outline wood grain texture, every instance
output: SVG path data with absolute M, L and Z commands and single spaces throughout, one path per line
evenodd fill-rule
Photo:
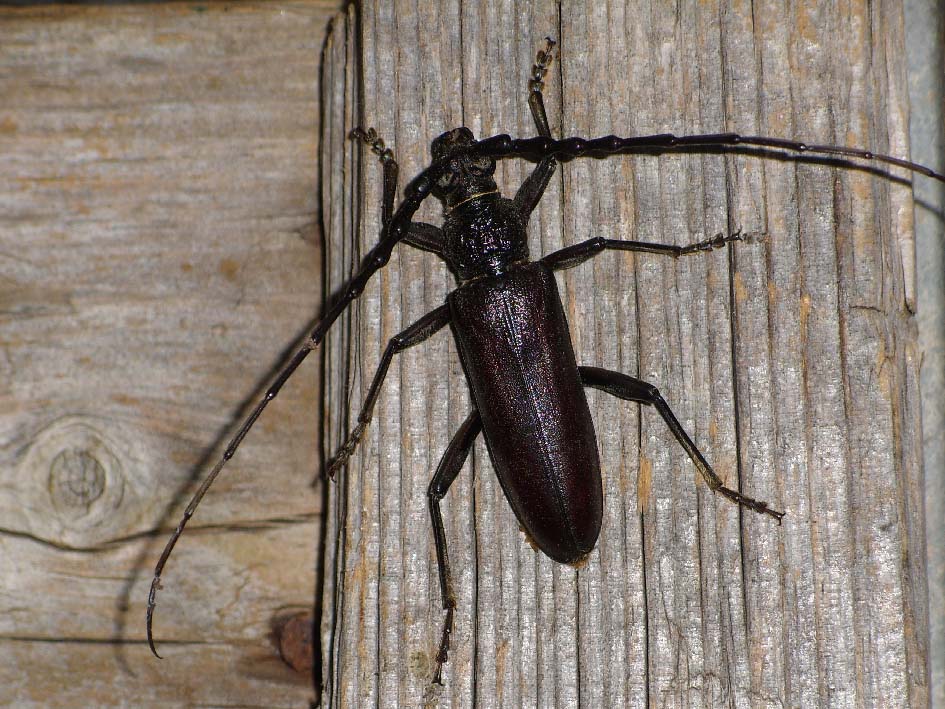
M 153 564 L 186 501 L 246 405 L 318 311 L 322 291 L 317 203 L 318 69 L 328 18 L 340 5 L 328 1 L 23 7 L 0 9 L 0 382 L 0 705 L 20 707 L 303 706 L 312 695 L 311 680 L 284 667 L 270 637 L 275 616 L 312 605 L 321 500 L 309 484 L 317 474 L 317 364 L 302 370 L 260 421 L 199 511 L 166 571 L 154 625 L 164 662 L 153 659 L 144 643 L 144 611 Z
M 925 495 L 930 627 L 931 705 L 937 709 L 945 706 L 945 237 L 945 185 L 920 182 L 915 183 L 918 299 L 917 319 L 921 357 L 921 374 L 923 445 L 926 490 Z M 908 0 L 904 4 L 907 55 L 909 62 L 910 137 L 914 155 L 920 155 L 930 166 L 945 168 L 945 74 L 939 68 L 945 64 L 945 5 L 927 0 Z
M 442 452 L 470 406 L 455 348 L 446 332 L 396 358 L 364 443 L 330 494 L 324 632 L 327 706 L 638 706 L 829 707 L 928 706 L 927 617 L 910 187 L 860 170 L 840 170 L 812 161 L 682 155 L 575 161 L 561 168 L 529 225 L 533 256 L 596 236 L 684 244 L 740 228 L 767 233 L 767 240 L 674 262 L 651 255 L 604 254 L 559 278 L 580 363 L 624 371 L 656 384 L 725 481 L 788 512 L 782 525 L 738 509 L 710 493 L 655 413 L 590 392 L 605 479 L 605 522 L 598 548 L 579 569 L 555 564 L 528 545 L 502 495 L 481 442 L 445 500 L 444 510 L 459 607 L 444 689 L 429 686 L 442 619 L 425 490 Z M 906 88 L 899 3 L 734 3 L 415 3 L 363 2 L 359 23 L 352 13 L 334 25 L 324 83 L 327 267 L 331 288 L 337 288 L 379 236 L 381 173 L 375 157 L 344 143 L 353 125 L 376 126 L 401 161 L 402 186 L 429 162 L 429 141 L 446 129 L 466 124 L 478 135 L 534 135 L 526 103 L 526 78 L 543 35 L 559 38 L 562 56 L 548 80 L 548 108 L 555 135 L 738 132 L 858 146 L 908 156 Z M 402 246 L 331 335 L 326 352 L 326 439 L 335 445 L 357 413 L 384 347 L 392 336 L 443 302 L 453 278 L 432 256 Z M 510 159 L 498 170 L 507 195 L 520 183 L 530 166 Z M 418 218 L 437 222 L 439 209 L 430 201 Z

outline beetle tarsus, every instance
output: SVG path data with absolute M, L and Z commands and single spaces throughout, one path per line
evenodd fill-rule
M 359 127 L 355 127 L 349 134 L 349 138 L 361 141 L 370 146 L 371 151 L 379 157 L 382 163 L 393 161 L 394 157 L 392 150 L 386 147 L 384 140 L 380 138 L 376 130 L 372 127 L 365 130 Z
M 442 686 L 442 671 L 443 665 L 448 661 L 448 653 L 450 645 L 450 637 L 452 632 L 454 611 L 455 604 L 446 606 L 447 612 L 442 633 L 440 646 L 436 658 L 436 668 L 433 680 L 434 683 Z
M 544 47 L 538 51 L 535 62 L 532 67 L 531 76 L 529 83 L 529 89 L 533 92 L 540 93 L 544 87 L 543 81 L 547 73 L 548 69 L 554 58 L 554 48 L 557 42 L 550 37 L 546 37 Z
M 367 426 L 368 421 L 359 422 L 352 431 L 344 443 L 328 463 L 327 468 L 327 477 L 331 480 L 333 480 L 338 471 L 342 468 L 353 453 L 357 446 Z
M 764 232 L 745 232 L 740 228 L 730 234 L 719 233 L 712 237 L 700 242 L 682 247 L 678 252 L 679 256 L 711 251 L 725 246 L 730 243 L 737 242 L 754 243 L 763 240 L 766 235 Z
M 773 509 L 765 502 L 753 499 L 724 486 L 720 486 L 712 489 L 739 505 L 748 508 L 755 512 L 768 515 L 777 520 L 779 527 L 785 513 Z
M 545 47 L 537 53 L 536 61 L 532 68 L 531 77 L 528 83 L 529 95 L 528 103 L 539 135 L 546 138 L 550 138 L 551 134 L 543 99 L 544 78 L 553 59 L 556 42 L 549 37 L 545 37 Z

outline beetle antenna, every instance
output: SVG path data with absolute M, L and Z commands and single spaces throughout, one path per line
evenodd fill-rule
M 155 647 L 152 630 L 153 619 L 157 592 L 161 587 L 161 575 L 170 556 L 185 527 L 208 490 L 270 401 L 274 399 L 284 384 L 307 356 L 318 344 L 314 333 L 299 349 L 288 364 L 282 369 L 274 382 L 244 421 L 207 477 L 198 489 L 188 504 L 181 519 L 167 543 L 156 565 L 149 593 L 146 615 L 146 631 L 149 648 L 156 657 L 161 658 Z
M 156 657 L 161 657 L 156 650 L 152 630 L 157 591 L 161 588 L 161 576 L 168 560 L 186 525 L 208 490 L 270 401 L 275 398 L 282 387 L 312 350 L 320 345 L 326 333 L 346 308 L 361 295 L 365 285 L 375 273 L 387 263 L 393 249 L 407 234 L 406 227 L 424 199 L 431 193 L 434 183 L 445 168 L 447 159 L 434 162 L 415 179 L 413 189 L 384 226 L 380 242 L 366 254 L 358 270 L 343 286 L 339 295 L 329 307 L 308 338 L 280 373 L 232 438 L 223 454 L 188 504 L 181 519 L 167 543 L 156 565 L 149 593 L 146 615 L 146 631 L 149 648 Z
M 495 158 L 522 157 L 537 159 L 552 156 L 562 160 L 571 160 L 583 156 L 602 158 L 614 155 L 645 154 L 656 155 L 673 152 L 698 151 L 736 151 L 740 149 L 751 154 L 762 154 L 769 151 L 781 151 L 818 158 L 852 158 L 899 167 L 945 183 L 945 175 L 913 161 L 860 148 L 806 143 L 794 140 L 756 136 L 744 136 L 733 133 L 719 133 L 682 136 L 660 134 L 622 138 L 614 135 L 591 139 L 576 137 L 554 140 L 543 136 L 531 138 L 514 139 L 507 135 L 498 135 L 478 141 L 474 152 Z M 865 169 L 864 165 L 852 163 Z

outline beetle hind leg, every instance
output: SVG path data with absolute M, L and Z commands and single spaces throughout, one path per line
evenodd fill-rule
M 436 657 L 436 666 L 433 682 L 442 685 L 442 668 L 448 658 L 456 602 L 446 545 L 446 539 L 440 504 L 449 488 L 460 472 L 477 437 L 481 430 L 481 420 L 478 411 L 474 411 L 464 422 L 453 437 L 439 464 L 436 472 L 428 488 L 428 496 L 436 549 L 438 570 L 443 607 L 446 612 L 439 648 Z
M 735 503 L 759 513 L 770 515 L 780 523 L 785 513 L 774 510 L 765 502 L 748 497 L 733 489 L 726 487 L 680 424 L 656 387 L 651 384 L 618 372 L 592 367 L 579 367 L 581 378 L 584 385 L 604 391 L 619 398 L 653 406 L 663 418 L 673 435 L 689 456 L 710 488 Z

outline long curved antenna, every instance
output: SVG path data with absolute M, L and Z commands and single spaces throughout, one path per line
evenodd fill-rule
M 514 139 L 507 135 L 499 135 L 479 141 L 473 149 L 477 153 L 497 158 L 508 157 L 523 157 L 535 159 L 551 156 L 566 160 L 587 156 L 601 158 L 613 155 L 642 153 L 655 154 L 692 149 L 759 148 L 767 148 L 802 154 L 855 158 L 897 166 L 945 183 L 945 175 L 915 162 L 858 148 L 803 143 L 799 141 L 759 136 L 743 136 L 732 133 L 685 136 L 667 134 L 622 138 L 613 135 L 592 139 L 573 137 L 558 140 L 542 137 Z
M 146 616 L 146 631 L 149 648 L 156 657 L 161 657 L 156 650 L 152 629 L 157 592 L 161 587 L 160 580 L 166 564 L 186 525 L 208 490 L 270 401 L 275 398 L 281 388 L 312 350 L 319 346 L 327 332 L 340 315 L 362 292 L 365 285 L 375 272 L 386 265 L 396 244 L 407 235 L 410 222 L 423 200 L 430 194 L 435 183 L 454 154 L 450 154 L 434 163 L 413 180 L 401 204 L 382 230 L 382 237 L 363 259 L 357 272 L 343 287 L 341 293 L 312 331 L 308 339 L 280 372 L 273 383 L 241 425 L 219 460 L 189 502 L 178 525 L 167 542 L 156 566 L 150 588 Z

